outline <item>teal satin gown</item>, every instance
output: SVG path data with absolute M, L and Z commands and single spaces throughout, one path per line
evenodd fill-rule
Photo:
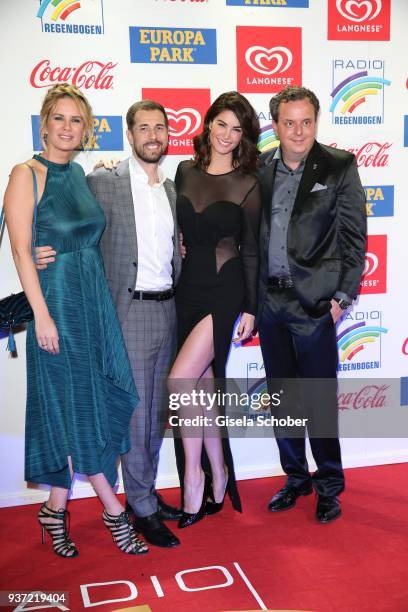
M 39 348 L 35 335 L 34 323 L 30 323 L 27 332 L 27 394 L 25 477 L 28 481 L 70 488 L 71 480 L 67 457 L 71 456 L 74 472 L 88 475 L 103 473 L 112 486 L 117 480 L 117 457 L 129 449 L 129 422 L 138 399 L 118 319 L 105 276 L 99 241 L 105 227 L 104 213 L 90 191 L 82 167 L 75 163 L 55 164 L 35 154 L 34 158 L 48 168 L 45 189 L 38 206 L 36 236 L 36 245 L 52 245 L 57 252 L 56 261 L 39 273 L 41 287 L 50 313 L 59 331 L 60 354 L 54 355 Z

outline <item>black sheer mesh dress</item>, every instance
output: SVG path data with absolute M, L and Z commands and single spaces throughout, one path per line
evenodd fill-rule
M 258 234 L 261 210 L 259 185 L 255 176 L 243 174 L 237 170 L 222 175 L 211 175 L 190 161 L 180 162 L 175 179 L 177 190 L 177 216 L 187 252 L 176 292 L 178 331 L 179 350 L 196 324 L 210 313 L 213 321 L 214 358 L 213 367 L 215 378 L 223 380 L 235 321 L 242 311 L 256 315 L 259 254 Z M 228 439 L 223 431 L 224 458 L 230 474 L 229 490 L 234 508 L 241 511 L 241 505 L 235 481 L 233 462 Z M 181 440 L 176 438 L 176 457 L 181 484 L 184 476 L 184 453 Z M 203 468 L 208 470 L 208 460 L 203 449 Z

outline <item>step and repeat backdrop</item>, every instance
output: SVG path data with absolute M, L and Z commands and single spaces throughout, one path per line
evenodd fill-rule
M 43 96 L 52 84 L 68 81 L 85 91 L 95 113 L 95 137 L 89 149 L 76 157 L 88 172 L 100 157 L 128 157 L 124 118 L 129 105 L 142 98 L 154 98 L 166 107 L 170 122 L 170 144 L 162 165 L 166 175 L 173 179 L 178 162 L 192 156 L 192 138 L 201 130 L 204 113 L 210 104 L 222 91 L 237 90 L 247 96 L 259 116 L 261 127 L 259 149 L 264 152 L 279 144 L 272 129 L 268 101 L 285 85 L 303 85 L 314 90 L 322 103 L 318 138 L 323 143 L 354 152 L 365 189 L 369 236 L 361 294 L 352 311 L 338 324 L 339 378 L 353 380 L 353 391 L 340 393 L 340 416 L 361 413 L 365 424 L 377 410 L 408 411 L 407 229 L 408 225 L 407 183 L 408 103 L 407 35 L 408 3 L 404 0 L 46 0 L 22 0 L 12 3 L 1 0 L 2 17 L 0 24 L 2 91 L 2 163 L 0 169 L 0 187 L 3 195 L 11 167 L 40 150 L 38 116 Z M 6 349 L 7 340 L 0 336 L 0 461 L 3 468 L 0 478 L 0 505 L 30 503 L 44 498 L 44 491 L 26 487 L 23 474 L 25 391 L 25 332 L 17 334 L 18 357 L 11 358 Z M 341 440 L 346 467 L 407 460 L 407 431 L 394 428 L 390 435 L 369 437 L 361 429 Z M 274 439 L 232 439 L 239 478 L 276 474 L 281 471 Z M 264 371 L 258 339 L 242 347 L 232 347 L 228 367 L 229 375 L 243 380 L 249 393 L 263 388 Z M 0 256 L 1 296 L 20 289 L 5 231 Z M 171 440 L 166 438 L 161 456 L 159 486 L 178 485 Z M 77 479 L 72 495 L 89 496 L 89 486 Z

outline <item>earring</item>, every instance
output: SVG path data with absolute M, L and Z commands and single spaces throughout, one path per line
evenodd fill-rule
M 43 136 L 43 140 L 45 145 L 47 145 L 48 135 L 48 133 L 44 133 Z

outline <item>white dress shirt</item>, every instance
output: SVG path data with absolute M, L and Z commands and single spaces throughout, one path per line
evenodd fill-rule
M 160 167 L 158 169 L 159 182 L 152 186 L 148 184 L 148 176 L 136 159 L 132 156 L 129 160 L 130 177 L 135 216 L 138 253 L 138 264 L 136 284 L 135 290 L 152 292 L 169 290 L 173 285 L 172 272 L 174 222 L 168 198 L 163 184 L 165 177 Z

